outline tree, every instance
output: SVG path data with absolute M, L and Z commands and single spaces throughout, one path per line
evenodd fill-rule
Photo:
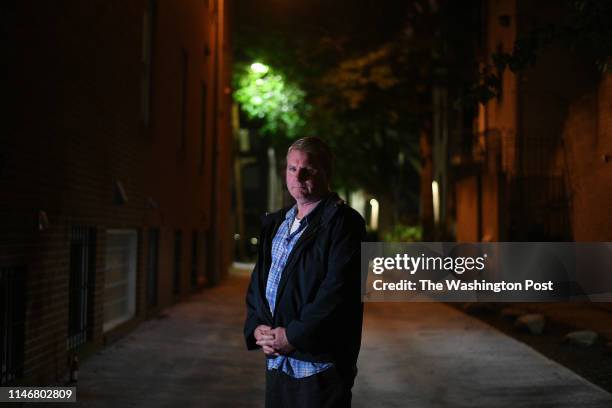
M 260 62 L 255 62 L 251 64 L 239 64 L 235 72 L 234 98 L 239 103 L 241 108 L 247 115 L 249 119 L 261 122 L 260 131 L 264 134 L 281 134 L 291 138 L 299 135 L 304 127 L 309 106 L 305 102 L 305 93 L 298 85 L 289 81 L 282 73 L 271 67 Z
M 439 7 L 436 2 L 413 0 L 405 3 L 400 24 L 382 36 L 364 41 L 351 36 L 304 33 L 290 37 L 272 30 L 263 33 L 245 29 L 237 38 L 237 60 L 247 64 L 260 60 L 280 73 L 286 81 L 299 87 L 304 93 L 304 105 L 295 111 L 301 115 L 300 126 L 290 133 L 285 126 L 272 127 L 261 121 L 261 111 L 254 108 L 249 116 L 252 124 L 268 134 L 276 133 L 271 140 L 287 142 L 292 138 L 315 133 L 328 140 L 340 157 L 337 162 L 336 175 L 337 187 L 351 190 L 361 188 L 377 196 L 385 196 L 394 207 L 394 213 L 416 212 L 418 200 L 418 171 L 419 167 L 418 138 L 420 131 L 430 120 L 433 108 L 431 100 L 432 86 L 454 81 L 462 84 L 473 76 L 473 71 L 464 67 L 463 45 L 466 41 L 465 21 L 457 21 L 457 12 L 466 13 L 471 9 L 464 4 Z M 455 41 L 453 47 L 448 47 L 449 38 Z M 253 97 L 244 95 L 243 102 Z

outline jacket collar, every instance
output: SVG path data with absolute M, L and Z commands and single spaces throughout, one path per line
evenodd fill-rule
M 340 206 L 344 204 L 344 201 L 340 198 L 336 192 L 329 192 L 321 201 L 306 217 L 308 224 L 319 223 L 327 225 L 331 220 Z M 280 223 L 288 216 L 290 216 L 290 211 L 296 206 L 294 205 L 286 207 L 273 213 L 266 213 L 262 218 L 262 225 L 265 227 L 272 223 Z

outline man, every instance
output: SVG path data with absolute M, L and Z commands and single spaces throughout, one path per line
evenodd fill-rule
M 248 349 L 261 349 L 266 356 L 266 407 L 350 407 L 352 386 L 357 372 L 356 363 L 360 347 L 363 310 L 361 301 L 360 256 L 360 244 L 365 235 L 365 223 L 361 216 L 328 189 L 332 170 L 332 155 L 327 145 L 319 138 L 307 137 L 293 143 L 287 151 L 286 183 L 290 194 L 297 201 L 294 205 L 263 217 L 258 256 L 246 297 L 247 313 L 244 331 Z

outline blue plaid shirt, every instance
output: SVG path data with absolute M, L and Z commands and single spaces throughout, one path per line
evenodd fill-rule
M 293 206 L 287 213 L 285 219 L 279 228 L 272 242 L 272 261 L 268 277 L 266 288 L 266 297 L 270 306 L 270 311 L 274 314 L 277 291 L 281 276 L 289 255 L 307 226 L 307 217 L 302 218 L 298 229 L 290 234 L 291 225 L 297 213 L 297 207 Z M 267 358 L 267 370 L 280 369 L 293 378 L 302 378 L 314 375 L 327 369 L 332 366 L 332 363 L 312 363 L 281 355 L 274 358 Z

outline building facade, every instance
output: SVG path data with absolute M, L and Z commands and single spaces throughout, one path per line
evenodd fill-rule
M 228 267 L 231 247 L 229 219 L 231 162 L 229 4 L 223 0 L 143 0 L 131 2 L 66 0 L 59 2 L 22 1 L 16 6 L 14 36 L 17 40 L 16 127 L 2 138 L 0 230 L 1 384 L 52 384 L 62 380 L 75 356 L 84 357 L 190 294 L 222 279 Z
M 433 137 L 431 151 L 447 150 L 443 156 L 430 155 L 434 169 L 448 165 L 445 187 L 448 193 L 443 205 L 446 212 L 440 222 L 451 227 L 457 241 L 609 241 L 612 237 L 612 222 L 609 213 L 612 208 L 612 192 L 607 186 L 612 185 L 612 71 L 598 72 L 595 63 L 583 51 L 553 46 L 543 51 L 533 66 L 515 74 L 506 68 L 501 77 L 501 93 L 485 104 L 479 104 L 475 112 L 464 112 L 465 121 L 450 122 L 449 128 L 459 130 L 454 134 L 450 131 L 448 141 Z M 528 36 L 535 18 L 544 23 L 563 24 L 569 13 L 556 1 L 488 0 L 476 3 L 481 23 L 474 54 L 480 64 L 490 63 L 492 54 L 499 51 L 512 52 L 516 40 Z

